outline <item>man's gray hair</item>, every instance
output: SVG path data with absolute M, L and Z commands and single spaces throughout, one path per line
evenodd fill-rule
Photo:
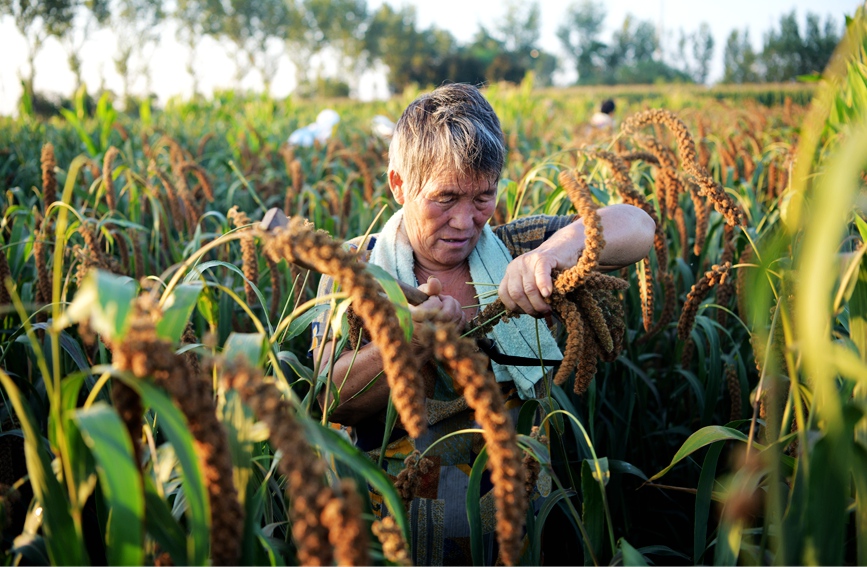
M 495 183 L 499 180 L 506 153 L 503 133 L 498 117 L 489 103 L 475 86 L 464 84 L 447 84 L 419 97 L 408 106 L 397 122 L 389 149 L 389 168 L 400 174 L 406 195 L 414 196 L 427 181 L 438 175 L 455 175 L 473 180 L 489 180 Z

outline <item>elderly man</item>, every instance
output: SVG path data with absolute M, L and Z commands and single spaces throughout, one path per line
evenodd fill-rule
M 421 96 L 409 105 L 397 123 L 389 150 L 388 182 L 397 203 L 403 206 L 378 233 L 366 239 L 360 258 L 383 267 L 399 280 L 417 287 L 431 297 L 410 311 L 419 324 L 432 316 L 464 328 L 477 312 L 481 296 L 496 286 L 506 308 L 527 314 L 495 328 L 493 337 L 503 351 L 531 358 L 562 358 L 552 336 L 542 324 L 542 352 L 537 352 L 536 319 L 551 312 L 545 300 L 553 291 L 552 271 L 574 266 L 584 246 L 584 223 L 573 216 L 533 216 L 493 228 L 488 224 L 496 207 L 497 185 L 506 154 L 501 127 L 494 110 L 475 87 L 452 83 Z M 465 507 L 468 473 L 480 448 L 480 436 L 468 434 L 449 437 L 427 452 L 434 464 L 423 476 L 420 489 L 408 510 L 413 527 L 414 564 L 469 564 L 469 529 Z M 381 377 L 382 361 L 376 346 L 369 342 L 356 351 L 338 353 L 331 372 L 338 397 L 322 401 L 331 421 L 352 427 L 357 445 L 377 460 L 385 431 L 384 417 L 389 395 L 388 383 Z M 396 476 L 413 450 L 424 450 L 451 432 L 477 427 L 463 397 L 456 393 L 450 377 L 432 361 L 422 361 L 427 384 L 428 432 L 418 439 L 411 439 L 399 427 L 391 434 L 383 461 L 387 474 Z M 647 255 L 652 244 L 655 225 L 644 211 L 624 204 L 599 209 L 606 242 L 599 261 L 602 270 L 614 269 L 634 263 Z M 540 365 L 521 369 L 493 366 L 510 408 L 541 393 L 544 375 Z M 483 495 L 481 505 L 486 542 L 493 542 L 494 514 L 492 493 Z M 326 358 L 330 352 L 320 324 L 314 326 L 314 345 L 323 346 Z M 331 292 L 331 280 L 322 278 L 320 294 Z M 348 246 L 358 250 L 362 239 L 354 239 Z M 382 513 L 374 493 L 375 512 Z M 425 350 L 414 344 L 421 358 Z

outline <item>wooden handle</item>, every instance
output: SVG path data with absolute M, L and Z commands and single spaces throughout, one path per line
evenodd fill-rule
M 260 224 L 260 228 L 264 231 L 270 231 L 288 226 L 289 219 L 279 207 L 273 207 L 266 212 Z M 409 304 L 414 306 L 419 305 L 428 299 L 428 295 L 416 288 L 408 285 L 400 281 L 397 281 Z M 313 270 L 313 268 L 299 261 L 293 262 L 305 269 Z

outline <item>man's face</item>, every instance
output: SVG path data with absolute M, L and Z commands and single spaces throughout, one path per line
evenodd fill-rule
M 475 246 L 485 225 L 493 215 L 496 204 L 497 185 L 493 180 L 477 180 L 451 175 L 442 175 L 430 179 L 413 195 L 395 193 L 404 206 L 404 220 L 407 233 L 418 263 L 427 270 L 443 270 L 457 267 L 465 261 Z

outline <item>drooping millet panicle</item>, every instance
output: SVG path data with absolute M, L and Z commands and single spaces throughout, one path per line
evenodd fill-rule
M 554 384 L 559 385 L 564 384 L 573 370 L 579 363 L 579 358 L 582 352 L 585 332 L 584 325 L 579 311 L 576 305 L 558 293 L 551 298 L 551 306 L 558 319 L 564 324 L 567 336 L 561 363 L 554 377 Z
M 144 410 L 140 397 L 134 389 L 119 380 L 113 380 L 110 394 L 113 406 L 129 432 L 132 441 L 136 466 L 140 468 L 142 460 L 142 451 L 141 442 L 143 431 L 142 418 Z
M 597 371 L 597 360 L 600 348 L 595 339 L 585 330 L 585 335 L 582 344 L 582 351 L 579 362 L 575 372 L 575 377 L 573 390 L 576 395 L 582 395 L 586 392 Z
M 115 211 L 117 208 L 117 201 L 114 184 L 113 173 L 113 163 L 115 159 L 120 153 L 118 149 L 114 146 L 110 146 L 105 153 L 103 163 L 102 177 L 106 192 L 105 193 L 106 203 L 110 211 Z
M 195 371 L 184 356 L 175 354 L 175 349 L 171 343 L 158 337 L 156 333 L 156 322 L 161 316 L 153 298 L 148 293 L 136 299 L 133 306 L 130 326 L 122 341 L 112 345 L 113 365 L 119 370 L 127 370 L 140 379 L 151 377 L 158 386 L 165 389 L 184 414 L 193 437 L 211 507 L 211 557 L 213 565 L 234 565 L 240 560 L 240 544 L 243 527 L 243 510 L 239 502 L 233 479 L 233 467 L 225 429 L 217 417 L 210 377 Z
M 303 426 L 299 423 L 291 406 L 274 384 L 263 382 L 261 371 L 240 363 L 234 363 L 223 368 L 221 375 L 227 386 L 237 391 L 241 398 L 253 411 L 259 420 L 267 425 L 272 446 L 284 453 L 277 467 L 287 480 L 286 490 L 292 500 L 291 514 L 292 526 L 291 531 L 297 546 L 298 562 L 303 565 L 331 565 L 333 556 L 328 530 L 323 520 L 323 512 L 335 497 L 333 490 L 324 481 L 326 466 L 307 441 Z
M 637 339 L 637 344 L 643 344 L 660 331 L 674 318 L 676 307 L 677 295 L 674 278 L 672 272 L 665 272 L 660 274 L 661 284 L 664 292 L 663 305 L 659 319 L 653 325 L 650 329 L 646 329 L 646 333 Z
M 380 520 L 375 521 L 372 525 L 372 532 L 382 545 L 383 556 L 390 562 L 403 566 L 407 566 L 411 565 L 409 558 L 406 541 L 404 539 L 402 530 L 398 527 L 392 516 L 387 516 Z
M 587 289 L 578 288 L 573 293 L 582 312 L 583 318 L 595 334 L 595 338 L 606 353 L 611 352 L 614 348 L 614 342 L 610 332 L 602 310 L 596 300 Z
M 650 256 L 644 258 L 643 262 L 636 264 L 637 277 L 639 285 L 639 293 L 642 315 L 643 326 L 646 332 L 649 332 L 653 325 L 654 297 L 653 282 L 653 274 L 650 263 Z
M 723 189 L 699 163 L 694 141 L 685 124 L 670 111 L 661 109 L 650 109 L 638 113 L 625 120 L 622 125 L 622 131 L 626 134 L 635 134 L 644 126 L 652 124 L 663 124 L 673 133 L 676 138 L 681 160 L 684 170 L 689 174 L 694 177 L 700 189 L 700 194 L 708 198 L 713 204 L 715 208 L 726 220 L 729 224 L 736 225 L 742 224 L 744 214 L 741 208 Z
M 596 290 L 619 291 L 628 289 L 629 285 L 628 281 L 624 279 L 597 272 L 591 272 L 586 276 L 583 284 L 583 288 L 589 290 Z
M 623 303 L 619 295 L 612 290 L 593 292 L 593 297 L 604 314 L 604 318 L 609 334 L 612 338 L 613 345 L 610 351 L 606 352 L 601 351 L 598 353 L 601 359 L 606 362 L 613 362 L 618 358 L 623 348 L 624 341 L 626 336 L 626 325 L 623 308 Z
M 697 121 L 698 133 L 698 139 L 696 143 L 698 152 L 698 162 L 700 166 L 709 171 L 709 166 L 711 154 L 707 146 L 706 138 L 707 134 L 705 121 L 700 119 Z
M 615 186 L 624 203 L 638 207 L 645 211 L 649 215 L 656 225 L 660 225 L 655 209 L 647 200 L 645 196 L 635 189 L 633 182 L 629 173 L 629 169 L 622 157 L 612 152 L 601 150 L 597 150 L 590 155 L 603 162 L 610 168 L 614 181 Z
M 516 433 L 499 386 L 488 367 L 489 358 L 478 351 L 475 342 L 463 336 L 450 324 L 434 329 L 428 325 L 419 330 L 421 342 L 432 346 L 434 357 L 447 368 L 457 387 L 462 390 L 468 405 L 475 413 L 476 420 L 482 427 L 487 449 L 495 502 L 497 525 L 497 536 L 502 562 L 507 565 L 515 565 L 519 557 L 527 506 L 524 483 L 524 471 Z
M 272 319 L 276 318 L 279 313 L 281 298 L 282 298 L 281 281 L 280 273 L 278 269 L 278 263 L 272 258 L 266 255 L 265 260 L 268 267 L 271 284 L 271 298 L 269 310 L 269 315 Z
M 173 184 L 166 174 L 157 166 L 155 161 L 151 161 L 149 168 L 150 172 L 157 176 L 165 190 L 166 196 L 166 200 L 168 204 L 174 226 L 179 233 L 183 232 L 183 225 L 185 217 L 180 208 L 178 194 Z
M 123 274 L 126 275 L 130 273 L 130 260 L 129 249 L 122 230 L 115 230 L 113 233 L 115 244 L 120 257 L 119 266 Z
M 653 153 L 646 151 L 641 150 L 637 151 L 633 151 L 624 153 L 618 155 L 624 162 L 643 161 L 652 165 L 657 166 L 659 165 L 659 161 Z
M 291 202 L 300 195 L 303 188 L 304 180 L 304 175 L 301 162 L 297 159 L 293 159 L 289 165 L 289 170 L 291 178 L 291 192 L 287 192 L 285 206 L 287 216 L 297 214 L 297 212 L 291 210 Z
M 354 481 L 350 479 L 342 479 L 340 485 L 341 498 L 333 498 L 325 507 L 322 513 L 321 520 L 328 530 L 329 541 L 334 549 L 334 558 L 337 565 L 350 565 L 355 566 L 372 564 L 368 553 L 369 545 L 367 527 L 362 519 L 363 505 Z
M 743 176 L 747 181 L 751 181 L 756 168 L 755 162 L 749 150 L 745 144 L 739 145 L 739 152 L 738 154 L 741 158 L 744 165 L 744 171 Z
M 363 184 L 365 202 L 370 203 L 373 201 L 374 195 L 374 183 L 373 176 L 368 165 L 357 151 L 344 151 L 343 153 L 355 164 L 362 178 Z
M 695 348 L 695 344 L 691 337 L 685 341 L 683 349 L 681 355 L 681 368 L 689 368 L 694 352 Z M 687 397 L 687 401 L 691 400 Z
M 242 251 L 242 259 L 243 271 L 245 279 L 244 286 L 248 305 L 253 306 L 258 305 L 258 298 L 252 286 L 258 284 L 259 275 L 258 266 L 258 260 L 253 233 L 249 230 L 244 230 L 244 235 L 240 238 L 240 243 Z M 236 228 L 244 227 L 251 224 L 249 217 L 235 205 L 228 211 L 227 218 L 231 220 Z
M 711 270 L 707 271 L 701 279 L 693 285 L 684 304 L 683 309 L 678 324 L 678 338 L 681 340 L 687 340 L 693 327 L 698 309 L 701 303 L 707 296 L 711 288 L 725 282 L 731 267 L 730 262 L 722 265 L 716 265 L 712 266 Z
M 196 154 L 199 160 L 203 157 L 205 148 L 208 142 L 216 137 L 216 134 L 213 132 L 208 132 L 198 142 Z
M 748 270 L 752 269 L 751 266 L 745 266 L 745 264 L 754 264 L 754 248 L 749 244 L 744 247 L 739 259 L 740 265 L 737 270 L 736 282 L 736 289 L 738 316 L 749 325 L 751 324 L 750 318 L 748 314 L 747 291 L 747 284 Z
M 523 460 L 523 464 L 525 471 L 525 490 L 527 499 L 531 499 L 535 490 L 539 475 L 541 471 L 541 466 L 539 461 L 530 452 L 525 450 Z M 544 445 L 548 444 L 547 437 L 543 434 L 538 426 L 533 426 L 531 430 L 530 437 L 538 441 Z
M 601 251 L 605 245 L 601 222 L 592 197 L 589 186 L 581 173 L 576 171 L 563 170 L 559 176 L 560 182 L 566 191 L 584 223 L 584 248 L 576 265 L 562 272 L 555 278 L 554 285 L 555 289 L 561 293 L 567 293 L 580 284 L 583 280 L 598 264 Z
M 418 449 L 404 459 L 404 466 L 398 474 L 394 482 L 395 488 L 402 499 L 407 510 L 420 489 L 423 475 L 427 474 L 435 464 L 428 458 L 421 458 Z
M 688 233 L 685 216 L 683 209 L 679 206 L 672 209 L 674 213 L 673 217 L 677 230 L 682 252 L 682 256 L 686 262 L 689 256 L 689 252 Z
M 313 230 L 305 220 L 296 217 L 291 219 L 287 227 L 261 235 L 265 242 L 265 252 L 277 262 L 281 258 L 333 277 L 336 283 L 350 296 L 353 308 L 370 332 L 370 339 L 378 348 L 383 360 L 383 370 L 390 388 L 393 401 L 404 428 L 412 437 L 417 438 L 426 428 L 425 391 L 424 381 L 418 370 L 418 364 L 407 345 L 403 332 L 398 323 L 394 306 L 391 301 L 381 295 L 381 287 L 372 275 L 358 262 L 355 254 L 344 249 L 341 243 L 323 233 Z
M 137 232 L 133 228 L 129 228 L 128 233 L 133 249 L 133 256 L 135 264 L 135 276 L 136 280 L 141 280 L 144 276 L 144 258 L 138 236 Z
M 209 202 L 213 202 L 215 198 L 213 190 L 213 185 L 207 172 L 202 166 L 194 162 L 185 162 L 180 165 L 179 171 L 184 175 L 191 173 L 196 177 L 203 192 L 206 198 Z
M 707 233 L 709 218 L 709 210 L 705 199 L 698 193 L 698 187 L 693 183 L 689 183 L 689 194 L 694 206 L 695 218 L 695 234 L 693 246 L 693 252 L 696 256 L 700 256 Z
M 733 265 L 736 251 L 736 245 L 734 227 L 725 223 L 723 238 L 724 244 L 722 253 L 719 260 L 720 264 L 728 263 Z M 722 307 L 727 307 L 734 293 L 734 285 L 732 278 L 728 278 L 716 288 L 716 303 Z M 728 312 L 722 309 L 717 309 L 717 321 L 721 326 L 725 327 L 727 323 Z
M 776 186 L 777 174 L 777 163 L 776 159 L 772 157 L 767 167 L 765 179 L 766 185 L 766 196 L 770 198 L 776 197 L 778 193 Z
M 741 385 L 739 380 L 736 366 L 727 364 L 725 368 L 726 383 L 730 399 L 730 421 L 734 421 L 740 419 L 742 414 Z
M 117 259 L 104 253 L 99 243 L 96 235 L 91 228 L 89 222 L 87 220 L 79 226 L 78 232 L 83 236 L 85 244 L 83 251 L 86 259 L 83 263 L 79 270 L 79 276 L 76 282 L 80 285 L 83 276 L 89 268 L 94 267 L 117 274 L 125 275 L 126 272 L 119 263 Z
M 47 265 L 46 251 L 45 249 L 47 222 L 43 219 L 39 224 L 39 228 L 34 235 L 34 242 L 32 248 L 32 253 L 35 259 L 36 275 L 36 289 L 35 300 L 37 304 L 52 302 L 52 280 Z M 38 317 L 45 317 L 44 313 L 40 312 Z
M 43 216 L 45 216 L 45 212 L 51 204 L 57 200 L 57 183 L 55 171 L 56 166 L 56 162 L 53 144 L 49 142 L 43 145 L 41 152 L 41 160 L 43 199 Z

